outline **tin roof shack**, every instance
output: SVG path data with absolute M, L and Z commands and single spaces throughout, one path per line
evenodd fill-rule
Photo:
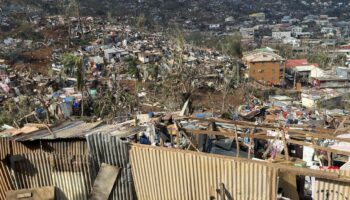
M 350 86 L 350 79 L 334 76 L 326 76 L 324 77 L 312 77 L 311 80 L 312 85 L 317 88 L 349 88 Z
M 272 52 L 253 51 L 253 52 L 246 53 L 243 58 L 244 63 L 247 68 L 245 77 L 246 76 L 247 78 L 251 78 L 258 81 L 263 81 L 261 82 L 266 83 L 276 85 L 281 85 L 281 78 L 285 77 L 284 76 L 285 68 L 285 60 L 280 56 Z
M 105 49 L 104 52 L 104 56 L 108 63 L 111 63 L 113 59 L 115 61 L 116 61 L 120 59 L 122 57 L 126 57 L 124 56 L 128 55 L 128 51 L 127 51 L 123 49 L 116 48 L 113 48 L 109 49 Z
M 339 77 L 346 79 L 350 79 L 350 68 L 346 67 L 337 67 L 336 70 L 336 75 Z
M 145 63 L 143 64 L 155 62 L 159 60 L 160 60 L 161 56 L 161 54 L 156 52 L 146 52 L 138 54 L 138 60 L 143 63 Z
M 336 89 L 322 89 L 318 90 L 306 90 L 302 91 L 301 98 L 303 107 L 315 109 L 318 108 L 323 108 L 325 107 L 333 109 L 340 105 L 341 102 L 343 98 L 341 97 L 345 95 L 343 92 L 335 90 Z
M 304 93 L 301 95 L 302 105 L 303 106 L 307 108 L 313 108 L 313 109 L 317 107 L 318 103 L 322 99 L 321 96 L 317 95 L 305 94 Z
M 310 63 L 305 59 L 299 59 L 295 60 L 287 60 L 286 65 L 286 71 L 287 75 L 286 76 L 287 80 L 288 80 L 294 84 L 296 83 L 300 83 L 303 85 L 308 85 L 310 82 L 310 78 L 313 77 L 320 77 L 324 75 L 324 71 L 316 66 L 318 66 L 319 65 Z
M 290 97 L 286 96 L 278 95 L 273 95 L 275 96 L 271 96 L 270 95 L 269 100 L 274 103 L 276 102 L 280 102 L 286 105 L 288 105 L 288 106 L 293 104 L 294 99 Z

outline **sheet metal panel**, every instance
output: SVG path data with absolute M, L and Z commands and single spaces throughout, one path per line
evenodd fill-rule
M 326 200 L 324 199 L 331 200 L 349 200 L 350 198 L 350 183 L 345 183 L 336 181 L 321 179 L 316 178 L 315 184 L 314 195 L 314 199 L 317 200 Z M 330 170 L 326 170 L 329 171 L 338 173 L 342 175 L 350 176 L 350 171 L 346 171 L 340 170 L 341 171 Z
M 131 168 L 129 162 L 129 148 L 128 142 L 117 136 L 113 136 L 109 134 L 95 133 L 97 134 L 90 134 L 86 135 L 89 151 L 92 157 L 93 161 L 93 173 L 95 178 L 103 162 L 110 165 L 116 166 L 120 168 L 120 174 L 117 179 L 116 183 L 112 189 L 112 193 L 109 199 L 114 200 L 131 200 L 135 199 L 135 196 L 133 180 L 131 172 Z
M 52 171 L 52 177 L 53 185 L 60 189 L 61 193 L 60 191 L 57 195 L 58 199 L 75 199 L 82 200 L 87 199 L 91 191 L 93 181 L 91 171 L 91 160 L 89 156 L 85 155 L 77 155 L 73 156 L 61 155 L 50 155 L 53 163 L 51 161 Z
M 30 133 L 17 135 L 13 137 L 14 140 L 19 141 L 31 141 L 43 139 L 54 139 L 52 132 L 55 134 L 56 138 L 78 138 L 76 137 L 84 138 L 84 135 L 102 123 L 100 122 L 90 123 L 86 123 L 82 121 L 67 121 L 60 124 L 56 126 L 52 127 L 51 128 L 51 132 L 47 129 L 43 129 L 36 131 Z
M 4 161 L 0 161 L 0 199 L 5 199 L 7 191 L 15 189 L 11 178 L 10 171 L 5 162 Z
M 1 147 L 0 158 L 1 160 L 6 157 L 7 154 L 17 155 L 18 154 L 37 153 L 44 152 L 60 154 L 70 154 L 77 155 L 82 154 L 84 155 L 89 153 L 87 148 L 87 144 L 85 139 L 76 138 L 66 139 L 48 140 L 44 140 L 26 141 L 22 142 L 6 139 L 0 139 L 0 149 Z
M 87 143 L 85 139 L 80 139 L 76 138 L 74 139 L 68 139 L 48 140 L 42 140 L 42 147 L 45 152 L 48 152 L 58 154 L 77 155 L 87 155 L 89 154 L 87 146 Z
M 58 190 L 57 195 L 57 199 L 70 199 L 85 200 L 90 192 L 91 191 L 92 181 L 90 169 L 91 169 L 89 156 L 82 156 L 74 155 L 70 156 L 66 155 L 61 155 L 42 153 L 34 153 L 32 154 L 28 154 L 16 155 L 11 157 L 11 168 L 14 179 L 16 189 L 25 189 L 49 186 L 56 186 Z
M 36 188 L 48 186 L 52 185 L 51 173 L 51 169 L 49 164 L 49 158 L 47 154 L 39 153 L 37 154 L 24 154 L 14 155 L 10 157 L 11 165 L 11 170 L 14 177 L 16 189 L 23 189 Z
M 9 139 L 4 138 L 0 138 L 0 160 L 4 160 L 8 154 L 11 154 L 11 144 Z
M 133 145 L 131 151 L 131 161 L 137 196 L 140 199 L 157 199 L 161 200 L 172 199 L 190 199 L 206 200 L 211 198 L 220 199 L 218 190 L 220 182 L 224 184 L 226 192 L 226 199 L 245 200 L 265 200 L 276 199 L 277 187 L 277 169 L 261 164 L 254 162 L 244 161 L 222 156 L 218 156 L 207 154 L 186 151 L 161 148 L 154 148 L 147 146 Z
M 41 152 L 41 146 L 42 146 L 40 141 L 21 142 L 16 142 L 18 141 L 10 140 L 12 141 L 8 141 L 11 143 L 11 151 L 12 155 L 22 154 L 37 153 Z

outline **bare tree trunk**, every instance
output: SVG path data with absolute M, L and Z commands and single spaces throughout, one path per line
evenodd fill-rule
M 77 8 L 78 19 L 79 27 L 81 34 L 82 39 L 84 39 L 84 34 L 81 20 L 80 5 L 80 4 L 79 0 L 76 0 Z
M 225 94 L 223 94 L 222 105 L 222 111 L 226 110 L 225 109 L 225 103 L 226 99 Z
M 225 89 L 224 94 L 223 92 L 222 106 L 222 111 L 224 111 L 226 106 L 226 101 L 228 94 L 229 91 Z
M 237 85 L 238 86 L 240 82 L 240 65 L 241 64 L 237 63 L 236 70 L 237 75 L 236 73 L 237 77 L 237 79 L 236 77 L 237 83 L 236 81 Z
M 46 104 L 45 99 L 44 101 L 43 97 L 40 97 L 38 98 L 41 103 L 43 106 L 46 112 L 46 118 L 48 125 L 50 122 L 50 115 L 49 108 Z
M 84 113 L 84 85 L 82 89 L 82 94 L 81 107 L 81 117 L 83 117 Z
M 68 19 L 69 20 L 68 24 L 69 22 L 68 27 L 69 25 L 68 30 L 68 49 L 70 47 L 71 39 L 71 23 L 69 17 Z

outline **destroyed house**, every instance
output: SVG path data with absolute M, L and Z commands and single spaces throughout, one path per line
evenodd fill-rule
M 124 56 L 128 55 L 128 51 L 126 51 L 122 49 L 114 48 L 110 48 L 112 49 L 105 49 L 104 52 L 104 56 L 107 61 L 110 62 L 113 60 L 111 59 L 118 59 L 122 57 L 126 57 Z
M 51 127 L 52 132 L 44 130 L 38 132 L 24 133 L 8 139 L 0 138 L 0 199 L 52 199 L 63 200 L 72 199 L 77 200 L 94 199 L 125 200 L 138 199 L 142 200 L 155 199 L 243 199 L 269 200 L 278 198 L 278 188 L 282 188 L 286 197 L 297 200 L 297 176 L 306 176 L 315 177 L 313 196 L 317 199 L 323 199 L 323 191 L 332 188 L 333 193 L 329 193 L 330 199 L 339 199 L 339 194 L 347 196 L 350 188 L 349 171 L 343 170 L 331 171 L 310 169 L 305 167 L 304 161 L 288 159 L 290 155 L 297 159 L 292 153 L 280 158 L 274 162 L 250 159 L 257 154 L 253 152 L 235 151 L 234 147 L 242 145 L 236 138 L 252 137 L 267 140 L 273 139 L 284 142 L 273 149 L 284 149 L 289 153 L 289 143 L 310 146 L 307 142 L 294 140 L 295 137 L 309 137 L 312 132 L 322 130 L 314 128 L 304 131 L 298 127 L 284 127 L 289 136 L 279 135 L 279 127 L 275 124 L 264 124 L 258 125 L 252 122 L 221 120 L 215 121 L 206 117 L 187 119 L 181 116 L 181 121 L 176 127 L 181 130 L 182 134 L 191 134 L 193 138 L 186 139 L 195 151 L 187 150 L 171 146 L 166 148 L 157 146 L 136 144 L 135 136 L 139 133 L 152 130 L 144 126 L 132 126 L 127 129 L 123 126 L 126 122 L 110 125 L 101 124 L 59 125 Z M 228 155 L 223 154 L 217 155 L 206 147 L 210 143 L 214 149 L 227 149 Z M 322 147 L 325 151 L 350 155 L 350 153 L 333 149 Z M 210 133 L 219 136 L 221 142 L 206 138 Z M 174 140 L 169 141 L 174 144 L 178 142 L 179 133 L 173 132 Z M 257 133 L 248 135 L 244 129 L 255 127 L 251 133 Z M 209 130 L 204 129 L 212 129 L 213 123 L 223 131 Z M 318 134 L 318 137 L 325 137 L 329 138 L 328 134 Z M 56 135 L 56 139 L 49 139 L 45 136 Z M 280 95 L 273 98 L 281 100 L 286 99 Z M 169 116 L 164 116 L 162 120 L 170 120 Z M 323 133 L 329 133 L 333 130 L 323 130 Z M 313 145 L 314 148 L 321 148 L 317 145 Z M 242 130 L 238 132 L 237 127 Z
M 72 199 L 77 200 L 95 199 L 99 198 L 112 200 L 121 199 L 135 199 L 135 191 L 129 162 L 128 143 L 122 137 L 134 134 L 135 130 L 122 135 L 110 134 L 111 132 L 116 130 L 116 126 L 108 125 L 96 127 L 96 125 L 86 124 L 88 127 L 75 126 L 69 125 L 52 128 L 52 133 L 48 133 L 44 130 L 23 134 L 12 139 L 8 139 L 0 138 L 0 199 L 4 199 L 17 200 L 17 199 L 64 200 Z M 57 139 L 41 139 L 44 138 L 50 138 L 51 134 L 56 135 Z
M 314 87 L 321 88 L 349 88 L 350 86 L 350 80 L 346 78 L 336 77 L 338 76 L 335 76 L 331 77 L 313 77 L 311 80 L 311 82 Z
M 324 73 L 322 69 L 318 68 L 318 64 L 314 64 L 308 63 L 307 59 L 292 59 L 286 61 L 286 73 L 289 75 L 285 77 L 289 80 L 289 81 L 302 84 L 307 85 L 310 83 L 310 78 L 313 77 L 318 77 L 323 76 Z
M 150 63 L 158 61 L 160 58 L 161 57 L 159 53 L 143 52 L 145 53 L 142 53 L 138 54 L 138 60 L 143 63 L 145 64 L 146 63 Z
M 246 53 L 243 57 L 243 61 L 245 65 L 247 68 L 245 76 L 264 83 L 268 83 L 276 85 L 278 85 L 281 83 L 281 79 L 284 75 L 285 65 L 285 60 L 280 56 L 272 52 L 253 51 L 253 52 Z

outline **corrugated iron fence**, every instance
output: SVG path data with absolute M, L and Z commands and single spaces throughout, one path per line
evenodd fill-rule
M 316 178 L 314 192 L 314 200 L 349 200 L 350 198 L 350 184 L 342 182 L 329 180 L 321 179 Z M 350 175 L 350 171 L 346 171 L 340 170 L 339 173 L 341 175 L 345 175 L 349 177 Z M 330 171 L 332 170 L 328 170 L 326 171 Z
M 188 199 L 204 200 L 211 199 L 220 199 L 218 190 L 220 183 L 224 185 L 226 199 L 243 200 L 267 200 L 276 199 L 277 191 L 277 169 L 259 163 L 243 161 L 221 156 L 178 150 L 174 150 L 161 148 L 152 148 L 148 146 L 133 145 L 131 151 L 131 160 L 134 179 L 138 198 L 147 200 Z
M 91 159 L 87 150 L 87 145 L 85 140 L 77 139 L 46 141 L 42 140 L 26 142 L 22 143 L 5 139 L 0 139 L 1 156 L 0 169 L 0 199 L 5 199 L 5 194 L 7 190 L 36 188 L 46 186 L 57 186 L 56 199 L 86 199 L 91 190 L 93 179 L 94 181 L 93 173 L 91 173 Z
M 0 173 L 1 177 L 0 182 L 0 199 L 5 199 L 5 193 L 9 190 L 34 188 L 48 186 L 56 186 L 57 190 L 56 195 L 56 199 L 68 200 L 86 200 L 91 192 L 92 186 L 102 163 L 113 165 L 120 167 L 121 171 L 109 199 L 128 200 L 132 200 L 136 198 L 129 160 L 129 146 L 127 142 L 116 136 L 102 134 L 90 134 L 84 139 L 71 139 L 41 140 L 20 142 L 4 139 L 0 139 Z
M 220 194 L 219 185 L 223 183 L 226 199 L 243 200 L 265 200 L 276 199 L 278 168 L 262 163 L 222 156 L 180 150 L 152 147 L 144 145 L 130 145 L 120 137 L 102 133 L 86 135 L 86 140 L 82 139 L 42 140 L 21 143 L 0 138 L 0 199 L 5 199 L 5 194 L 8 190 L 33 188 L 47 186 L 56 186 L 57 195 L 56 199 L 70 200 L 88 199 L 93 183 L 102 163 L 118 166 L 121 170 L 109 199 L 114 200 L 121 199 L 132 200 L 137 198 L 142 199 L 158 199 L 162 200 L 173 199 L 220 199 Z M 316 179 L 314 199 L 319 200 L 349 199 L 350 189 L 349 183 L 344 183 L 336 181 L 321 179 Z M 350 172 L 340 171 L 341 175 L 350 176 Z M 137 192 L 136 197 L 135 188 Z
M 14 189 L 14 185 L 10 175 L 10 171 L 6 161 L 9 154 L 11 154 L 11 148 L 10 141 L 6 139 L 1 139 L 0 137 L 0 199 L 5 199 L 5 193 L 6 191 Z

